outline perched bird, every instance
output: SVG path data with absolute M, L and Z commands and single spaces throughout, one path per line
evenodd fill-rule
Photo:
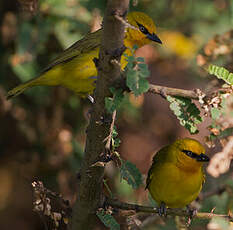
M 164 147 L 154 156 L 152 165 L 149 170 L 146 185 L 153 199 L 158 203 L 159 207 L 159 214 L 161 215 L 166 214 L 166 208 L 182 208 L 190 204 L 194 200 L 196 199 L 202 188 L 202 186 L 205 180 L 205 176 L 203 172 L 203 162 L 209 161 L 209 157 L 205 154 L 205 150 L 203 146 L 196 140 L 189 138 L 185 138 L 177 140 L 171 144 Z
M 35 86 L 63 86 L 73 91 L 80 96 L 86 96 L 92 94 L 95 87 L 97 72 L 93 59 L 98 57 L 101 40 L 102 29 L 92 33 L 88 33 L 85 37 L 75 43 L 64 51 L 50 64 L 45 68 L 39 76 L 20 85 L 9 91 L 7 94 L 7 99 L 18 95 L 28 88 Z M 134 45 L 140 47 L 153 41 L 155 42 L 162 43 L 158 36 L 156 34 L 156 27 L 152 19 L 147 15 L 141 12 L 132 12 L 127 15 L 127 21 L 129 26 L 126 27 L 124 42 L 126 48 L 125 53 L 129 56 Z M 127 58 L 122 55 L 121 62 L 121 66 L 123 70 L 127 64 Z

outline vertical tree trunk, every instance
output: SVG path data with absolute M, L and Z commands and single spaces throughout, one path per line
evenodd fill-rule
M 124 24 L 113 16 L 116 15 L 125 17 L 128 9 L 129 0 L 109 0 L 107 4 L 106 13 L 105 11 L 103 26 L 103 34 L 98 63 L 97 65 L 98 69 L 98 76 L 97 85 L 94 96 L 95 103 L 94 103 L 89 125 L 87 129 L 87 137 L 86 141 L 85 154 L 82 165 L 80 174 L 81 176 L 79 183 L 77 194 L 77 200 L 73 211 L 72 220 L 72 230 L 79 230 L 86 229 L 90 230 L 94 228 L 96 221 L 96 211 L 101 204 L 102 198 L 102 191 L 104 171 L 104 164 L 95 164 L 105 152 L 105 139 L 109 134 L 110 126 L 110 122 L 104 122 L 105 118 L 109 116 L 105 109 L 105 97 L 110 95 L 109 88 L 112 80 L 120 76 L 120 66 L 111 64 L 111 60 L 115 59 L 120 62 L 121 55 L 119 51 L 122 49 L 124 36 Z

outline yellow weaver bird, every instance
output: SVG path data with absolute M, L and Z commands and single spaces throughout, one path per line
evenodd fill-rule
M 153 199 L 158 203 L 159 207 L 159 215 L 166 214 L 166 208 L 182 208 L 189 204 L 196 199 L 202 188 L 202 186 L 205 180 L 205 176 L 203 172 L 203 162 L 209 161 L 208 155 L 205 155 L 205 150 L 203 146 L 196 140 L 187 138 L 177 140 L 171 144 L 164 147 L 154 156 L 152 165 L 149 170 L 146 185 Z
M 7 93 L 7 99 L 18 95 L 28 88 L 35 86 L 63 86 L 73 91 L 80 96 L 86 96 L 92 94 L 95 87 L 97 72 L 93 59 L 98 58 L 100 45 L 101 41 L 102 29 L 92 33 L 88 33 L 84 38 L 78 41 L 64 51 L 50 64 L 42 72 L 38 77 L 28 81 L 27 82 L 16 87 Z M 124 53 L 128 55 L 132 55 L 131 51 L 134 45 L 140 47 L 153 41 L 160 43 L 162 43 L 158 36 L 156 34 L 156 27 L 152 19 L 147 15 L 141 12 L 130 12 L 127 17 L 127 21 L 129 25 L 126 29 L 124 41 L 124 45 L 127 48 Z M 127 61 L 126 57 L 122 56 L 121 63 L 122 70 L 127 65 Z

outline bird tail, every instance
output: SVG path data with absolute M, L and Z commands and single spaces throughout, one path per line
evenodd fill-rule
M 7 92 L 6 98 L 7 100 L 17 96 L 25 91 L 25 90 L 34 86 L 43 85 L 43 76 L 41 76 L 36 78 L 35 78 L 28 81 L 24 83 L 19 85 L 11 90 Z
M 56 78 L 49 77 L 45 74 L 41 75 L 40 76 L 26 82 L 22 84 L 21 84 L 9 91 L 8 92 L 6 96 L 7 100 L 11 98 L 15 97 L 24 92 L 25 90 L 34 86 L 43 86 L 41 85 L 53 86 L 58 85 Z
M 28 88 L 32 87 L 33 85 L 31 81 L 29 81 L 23 84 L 20 84 L 20 85 L 7 92 L 6 99 L 9 100 L 9 99 L 17 96 L 23 92 Z

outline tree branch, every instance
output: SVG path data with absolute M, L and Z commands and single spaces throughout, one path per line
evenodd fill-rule
M 92 229 L 96 222 L 96 211 L 103 201 L 102 197 L 102 193 L 104 169 L 105 164 L 101 164 L 100 159 L 107 152 L 105 146 L 106 144 L 104 140 L 109 136 L 111 123 L 109 116 L 105 109 L 105 97 L 112 95 L 109 90 L 112 79 L 113 80 L 120 76 L 120 65 L 115 65 L 111 64 L 113 60 L 119 63 L 121 56 L 121 52 L 123 49 L 124 29 L 125 27 L 123 23 L 113 16 L 117 15 L 124 18 L 128 10 L 129 0 L 109 0 L 107 4 L 103 25 L 103 32 L 99 58 L 95 63 L 98 70 L 98 76 L 96 89 L 94 95 L 94 103 L 89 125 L 87 129 L 87 134 L 84 158 L 80 172 L 80 180 L 78 186 L 77 199 L 73 211 L 71 226 L 72 230 Z
M 187 90 L 175 88 L 173 88 L 162 86 L 150 84 L 148 92 L 155 94 L 158 94 L 162 96 L 170 95 L 171 96 L 179 96 L 193 99 L 198 100 L 199 98 L 197 92 L 194 91 L 196 90 Z
M 149 88 L 148 92 L 150 93 L 157 94 L 163 97 L 168 96 L 166 95 L 175 96 L 179 96 L 187 98 L 190 98 L 195 100 L 199 100 L 201 94 L 205 96 L 199 89 L 189 90 L 174 88 L 163 86 L 151 84 L 149 84 Z M 125 91 L 130 92 L 130 91 L 126 84 L 126 73 L 122 73 L 121 78 L 116 80 L 117 81 L 113 82 L 112 86 L 116 88 L 120 88 L 124 90 Z
M 159 213 L 158 208 L 155 207 L 143 206 L 135 204 L 131 204 L 122 202 L 118 200 L 109 198 L 106 198 L 106 200 L 105 204 L 111 206 L 111 207 L 123 210 L 133 210 L 136 212 L 154 213 L 158 214 Z M 217 214 L 212 213 L 197 212 L 197 214 L 192 218 L 207 219 L 211 219 L 214 217 L 220 217 L 225 218 L 230 221 L 233 222 L 233 217 L 229 215 Z M 168 208 L 167 211 L 167 215 L 174 216 L 190 217 L 190 213 L 185 210 L 179 209 L 172 209 Z

